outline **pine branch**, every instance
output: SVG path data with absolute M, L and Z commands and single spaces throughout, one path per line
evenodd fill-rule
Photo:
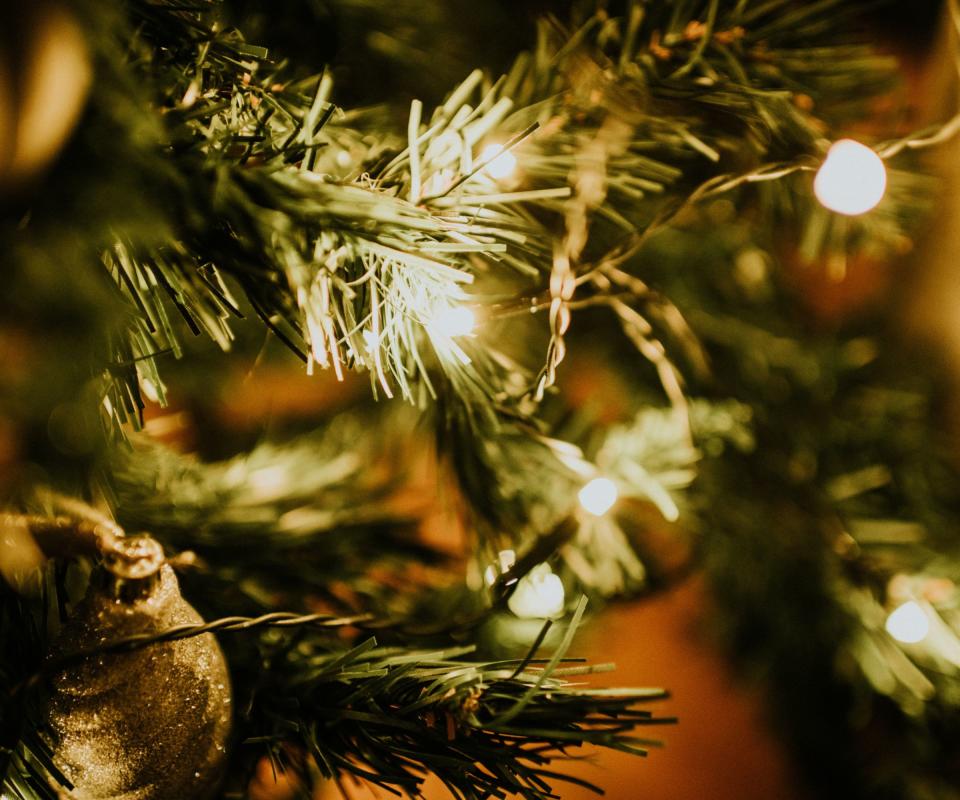
M 570 751 L 582 745 L 602 746 L 642 755 L 653 742 L 635 735 L 639 726 L 671 723 L 635 706 L 665 697 L 661 690 L 586 690 L 564 679 L 600 668 L 563 666 L 563 648 L 547 664 L 531 655 L 520 661 L 478 663 L 464 660 L 471 648 L 433 652 L 378 648 L 372 638 L 347 652 L 330 652 L 323 644 L 306 641 L 272 661 L 270 674 L 258 689 L 259 713 L 245 722 L 248 745 L 265 745 L 278 762 L 311 786 L 323 777 L 340 782 L 347 777 L 418 797 L 425 773 L 436 774 L 456 798 L 477 798 L 515 793 L 526 798 L 552 797 L 551 782 L 566 778 L 550 769 L 552 761 L 573 758 Z M 290 699 L 298 700 L 292 717 Z
M 897 732 L 883 745 L 886 763 L 895 763 L 905 780 L 890 791 L 910 793 L 920 786 L 945 787 L 943 761 L 913 743 L 939 741 L 956 719 L 955 669 L 945 663 L 956 642 L 955 596 L 940 579 L 953 579 L 956 502 L 953 456 L 936 408 L 940 385 L 935 365 L 920 365 L 898 331 L 885 325 L 883 315 L 865 305 L 855 320 L 832 320 L 829 330 L 810 328 L 810 316 L 798 309 L 808 298 L 789 282 L 798 268 L 826 273 L 830 252 L 848 252 L 851 241 L 828 238 L 800 257 L 775 240 L 777 229 L 767 216 L 722 230 L 698 224 L 647 244 L 645 279 L 675 301 L 703 345 L 713 369 L 709 392 L 734 397 L 751 408 L 753 449 L 727 448 L 721 458 L 700 462 L 697 481 L 684 494 L 683 520 L 697 529 L 699 557 L 724 612 L 718 617 L 733 656 L 753 671 L 760 663 L 774 677 L 773 702 L 800 758 L 821 770 L 823 763 L 849 764 L 862 757 L 847 726 L 850 694 L 875 697 L 870 723 Z M 931 636 L 918 646 L 897 642 L 885 628 L 889 613 L 911 597 L 929 615 Z M 891 248 L 878 234 L 891 229 L 891 218 L 867 219 L 866 248 Z M 849 792 L 860 791 L 865 782 L 885 779 L 872 769 L 873 759 L 850 777 Z M 793 690 L 801 675 L 821 674 L 816 694 L 799 700 Z M 842 730 L 835 736 L 809 737 L 829 717 Z M 850 250 L 851 265 L 875 252 Z M 703 239 L 696 245 L 684 234 L 701 230 Z
M 204 330 L 225 348 L 230 344 L 229 316 L 243 313 L 220 274 L 237 280 L 255 315 L 308 361 L 338 372 L 354 366 L 369 370 L 378 390 L 417 401 L 439 390 L 437 371 L 458 399 L 488 413 L 510 378 L 487 356 L 492 344 L 456 341 L 431 322 L 452 305 L 469 301 L 463 287 L 474 281 L 478 260 L 536 278 L 551 255 L 552 228 L 542 214 L 564 215 L 568 232 L 563 258 L 553 257 L 553 283 L 564 283 L 557 265 L 576 271 L 591 214 L 633 232 L 667 220 L 656 208 L 670 208 L 689 191 L 688 178 L 709 173 L 725 152 L 743 154 L 743 131 L 718 129 L 710 115 L 720 108 L 755 118 L 771 128 L 746 139 L 760 160 L 781 142 L 810 157 L 820 122 L 790 104 L 802 86 L 849 100 L 851 85 L 837 81 L 834 55 L 841 55 L 844 74 L 856 74 L 862 95 L 865 75 L 882 75 L 889 64 L 848 46 L 796 49 L 790 43 L 815 37 L 830 41 L 822 21 L 836 11 L 834 3 L 817 3 L 784 26 L 776 8 L 748 10 L 740 4 L 707 3 L 710 25 L 701 25 L 696 3 L 668 17 L 633 6 L 624 21 L 594 16 L 576 31 L 544 26 L 535 58 L 523 57 L 503 80 L 482 89 L 476 106 L 468 104 L 483 82 L 475 72 L 425 124 L 412 118 L 406 147 L 387 161 L 391 136 L 366 145 L 361 132 L 338 124 L 328 80 L 283 84 L 260 49 L 246 45 L 234 31 L 215 30 L 207 20 L 214 5 L 133 4 L 130 12 L 141 22 L 136 67 L 153 77 L 181 184 L 163 189 L 180 212 L 167 235 L 152 243 L 122 240 L 109 257 L 109 268 L 139 308 L 156 340 L 149 348 L 139 338 L 133 358 L 180 346 L 165 305 L 170 301 L 194 330 Z M 476 143 L 500 137 L 516 144 L 531 189 L 505 192 L 495 188 L 472 150 Z M 556 296 L 554 338 L 535 392 L 541 398 L 562 359 L 567 297 Z M 550 136 L 525 137 L 540 123 L 551 128 Z M 601 193 L 583 194 L 588 181 L 597 182 Z M 613 81 L 600 71 L 612 67 Z
M 212 616 L 283 606 L 302 607 L 319 601 L 344 611 L 392 606 L 436 578 L 434 573 L 453 564 L 452 556 L 423 541 L 419 529 L 428 506 L 404 502 L 407 465 L 400 453 L 418 444 L 403 411 L 375 420 L 363 414 L 337 416 L 315 431 L 285 442 L 265 441 L 246 454 L 221 462 L 204 462 L 142 439 L 131 439 L 130 446 L 118 450 L 105 470 L 103 483 L 122 525 L 130 530 L 148 530 L 173 551 L 190 551 L 182 576 L 197 605 Z
M 48 782 L 51 777 L 62 785 L 69 783 L 55 765 L 48 745 L 39 734 L 37 699 L 33 694 L 10 691 L 15 687 L 28 684 L 44 658 L 48 640 L 47 621 L 59 610 L 51 607 L 58 604 L 56 582 L 63 578 L 47 568 L 42 577 L 43 590 L 40 603 L 30 602 L 19 596 L 4 582 L 0 580 L 0 640 L 4 641 L 0 653 L 0 682 L 5 688 L 0 694 L 0 792 L 14 800 L 49 800 L 56 796 Z

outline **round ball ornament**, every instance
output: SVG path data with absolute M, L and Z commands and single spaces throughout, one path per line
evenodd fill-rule
M 91 652 L 107 643 L 133 635 L 157 633 L 176 625 L 202 623 L 200 616 L 180 595 L 177 580 L 156 541 L 146 536 L 117 539 L 93 577 L 87 594 L 60 633 L 50 658 L 69 665 L 53 677 L 53 692 L 46 713 L 55 763 L 73 785 L 64 796 L 83 800 L 171 800 L 175 798 L 208 798 L 216 792 L 224 769 L 232 717 L 230 682 L 223 654 L 211 633 L 171 642 L 158 642 L 127 652 L 99 653 L 75 663 L 70 654 Z

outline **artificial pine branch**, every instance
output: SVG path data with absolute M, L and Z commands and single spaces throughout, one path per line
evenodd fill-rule
M 641 754 L 657 743 L 634 735 L 639 726 L 671 723 L 635 706 L 666 697 L 662 690 L 588 690 L 567 682 L 567 678 L 584 675 L 600 667 L 561 666 L 582 610 L 581 606 L 561 647 L 548 662 L 535 659 L 533 651 L 523 660 L 482 663 L 467 661 L 471 647 L 431 652 L 397 648 L 377 648 L 373 638 L 346 652 L 330 651 L 325 644 L 307 639 L 270 661 L 271 670 L 258 687 L 259 700 L 254 717 L 243 722 L 251 744 L 265 744 L 279 761 L 311 787 L 322 777 L 340 782 L 349 777 L 417 797 L 425 774 L 435 774 L 457 798 L 507 797 L 510 793 L 537 800 L 553 796 L 552 783 L 565 777 L 552 769 L 552 762 L 573 757 L 577 747 L 590 744 Z
M 340 414 L 318 429 L 284 441 L 264 441 L 247 453 L 222 462 L 205 462 L 136 436 L 105 465 L 101 483 L 123 525 L 130 530 L 148 530 L 173 552 L 189 550 L 195 558 L 183 574 L 198 606 L 208 615 L 223 615 L 281 606 L 299 609 L 319 600 L 343 611 L 381 609 L 388 600 L 397 601 L 396 584 L 408 584 L 409 594 L 422 585 L 426 576 L 454 563 L 452 556 L 424 542 L 417 532 L 428 504 L 403 501 L 411 466 L 399 454 L 418 444 L 408 415 L 401 412 L 376 420 L 364 414 Z
M 338 124 L 328 80 L 284 84 L 262 51 L 216 25 L 215 4 L 133 3 L 129 10 L 139 24 L 134 68 L 149 76 L 181 183 L 160 189 L 182 213 L 154 244 L 122 238 L 110 251 L 108 266 L 138 308 L 156 343 L 146 348 L 141 327 L 131 355 L 139 360 L 167 347 L 178 353 L 178 336 L 164 308 L 169 299 L 194 330 L 206 330 L 222 347 L 230 346 L 229 316 L 242 313 L 220 274 L 237 279 L 256 315 L 306 359 L 338 371 L 357 365 L 369 370 L 380 390 L 418 400 L 433 390 L 439 368 L 456 397 L 488 412 L 506 378 L 470 348 L 473 364 L 457 355 L 460 347 L 430 327 L 431 316 L 448 304 L 467 300 L 461 286 L 473 282 L 477 257 L 536 277 L 550 252 L 551 229 L 530 212 L 537 208 L 567 217 L 566 261 L 580 259 L 587 228 L 585 212 L 596 212 L 632 232 L 664 224 L 691 190 L 687 176 L 704 178 L 732 152 L 742 153 L 743 131 L 714 127 L 713 113 L 738 109 L 762 125 L 745 139 L 759 161 L 773 152 L 809 159 L 822 123 L 791 104 L 803 88 L 818 103 L 849 99 L 851 83 L 839 80 L 825 50 L 797 49 L 794 42 L 833 38 L 821 23 L 837 4 L 820 2 L 784 23 L 771 9 L 748 11 L 740 4 L 711 4 L 709 26 L 699 24 L 696 3 L 665 16 L 633 8 L 624 22 L 596 15 L 572 32 L 545 27 L 534 57 L 521 58 L 507 76 L 484 91 L 476 108 L 468 104 L 481 82 L 477 72 L 426 123 L 415 125 L 417 143 L 383 162 L 395 138 L 362 145 L 361 131 Z M 480 164 L 470 165 L 470 150 L 477 139 L 514 135 L 533 191 L 491 191 Z M 599 175 L 607 203 L 582 195 L 562 204 L 583 157 L 599 145 L 604 150 Z M 881 76 L 889 63 L 843 46 L 847 75 L 855 63 L 862 94 L 865 74 Z M 775 174 L 765 167 L 739 178 L 708 177 L 711 193 Z M 553 379 L 562 343 L 560 330 L 537 386 L 538 397 Z M 532 122 L 546 121 L 554 129 L 524 146 Z M 222 224 L 194 229 L 195 222 L 213 217 Z

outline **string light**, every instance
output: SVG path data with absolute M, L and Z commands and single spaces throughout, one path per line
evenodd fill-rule
M 590 514 L 597 516 L 601 516 L 605 514 L 611 509 L 618 499 L 618 490 L 616 484 L 608 478 L 599 477 L 591 480 L 580 490 L 578 497 L 581 507 Z
M 495 179 L 500 180 L 510 177 L 515 171 L 517 164 L 516 156 L 512 152 L 504 150 L 501 144 L 488 144 L 482 151 L 480 155 L 480 163 L 487 162 L 483 170 Z
M 464 306 L 454 306 L 445 308 L 438 312 L 429 323 L 429 327 L 435 332 L 443 336 L 451 338 L 468 335 L 472 333 L 476 325 L 476 319 L 472 310 Z
M 563 615 L 565 608 L 565 590 L 561 579 L 553 573 L 549 563 L 541 563 L 518 581 L 508 600 L 508 607 L 517 617 L 532 619 L 554 618 Z M 496 563 L 488 565 L 484 573 L 484 581 L 488 587 L 492 587 L 500 575 L 510 570 L 516 564 L 516 554 L 513 549 L 499 551 Z
M 447 192 L 453 184 L 455 173 L 450 167 L 444 167 L 430 175 L 424 184 L 420 196 L 441 195 Z
M 900 642 L 907 644 L 915 644 L 920 642 L 928 635 L 930 628 L 930 621 L 925 611 L 916 601 L 910 600 L 897 607 L 888 617 L 886 621 L 886 630 L 894 638 Z
M 145 377 L 141 377 L 139 382 L 142 394 L 152 402 L 156 403 L 160 402 L 158 387 L 150 378 Z
M 516 562 L 516 552 L 510 548 L 499 552 L 496 564 L 490 564 L 485 571 L 484 576 L 485 582 L 488 587 L 492 587 L 500 575 L 508 571 Z
M 515 589 L 508 599 L 508 607 L 518 618 L 555 618 L 563 615 L 565 608 L 565 590 L 562 582 L 547 563 L 540 563 L 519 581 Z
M 842 139 L 832 145 L 817 173 L 814 183 L 814 193 L 821 204 L 831 211 L 850 216 L 861 215 L 873 209 L 882 199 L 885 193 L 887 181 L 886 169 L 883 161 L 873 149 L 851 139 Z
M 281 464 L 268 466 L 249 472 L 248 481 L 250 496 L 258 501 L 266 501 L 280 495 L 289 485 L 290 476 L 286 467 Z

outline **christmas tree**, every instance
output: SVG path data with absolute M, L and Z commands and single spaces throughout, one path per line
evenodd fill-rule
M 918 32 L 891 34 L 872 4 L 819 0 L 591 0 L 556 5 L 428 0 L 50 0 L 0 9 L 0 185 L 4 290 L 0 296 L 0 795 L 5 798 L 317 797 L 328 788 L 422 797 L 428 775 L 453 798 L 564 797 L 567 785 L 599 789 L 576 762 L 599 747 L 644 756 L 678 725 L 710 725 L 722 739 L 725 721 L 672 719 L 669 672 L 652 688 L 617 688 L 596 679 L 611 666 L 578 657 L 577 631 L 607 604 L 652 596 L 696 575 L 709 595 L 710 634 L 746 678 L 757 678 L 803 784 L 820 797 L 957 798 L 960 719 L 960 500 L 948 365 L 905 335 L 899 318 L 909 275 L 897 266 L 924 236 L 941 188 L 922 156 L 960 131 L 951 106 L 929 128 L 916 120 L 905 40 L 930 45 Z M 942 25 L 955 36 L 960 7 L 950 2 Z M 644 796 L 642 764 L 635 785 L 619 797 Z

